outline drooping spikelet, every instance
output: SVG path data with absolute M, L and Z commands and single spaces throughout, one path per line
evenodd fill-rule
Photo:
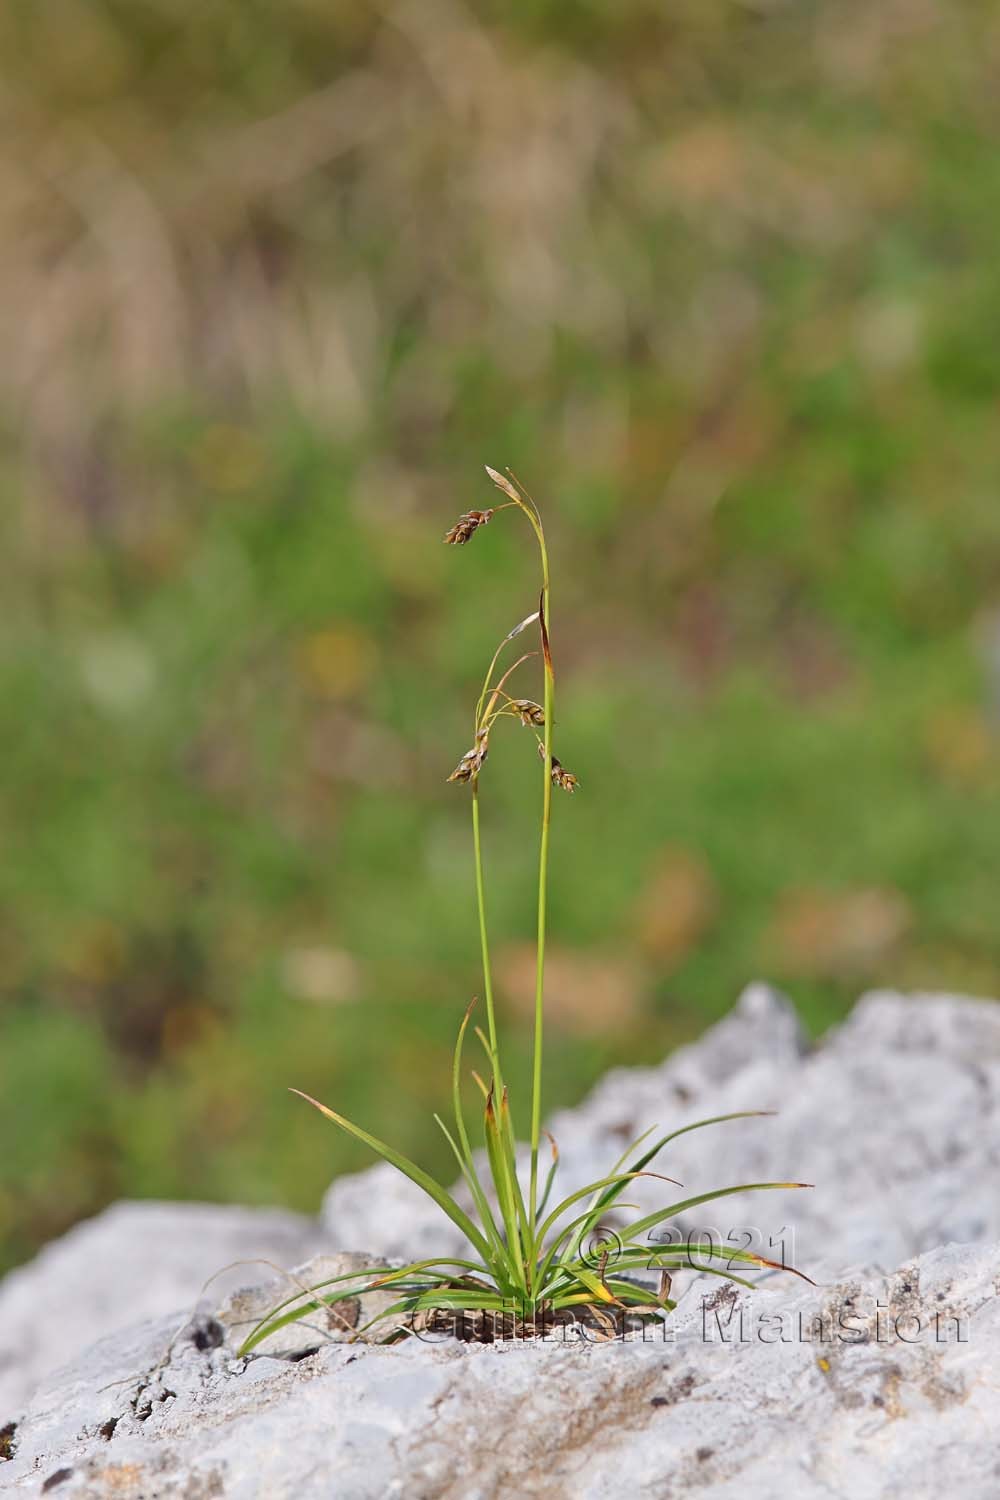
M 463 755 L 457 766 L 447 779 L 450 782 L 469 782 L 478 774 L 488 755 L 488 729 L 482 729 L 477 733 L 475 745 Z
M 443 540 L 448 545 L 465 545 L 480 527 L 488 524 L 495 512 L 492 508 L 484 511 L 472 510 L 462 514 L 457 522 L 446 534 Z
M 527 699 L 510 700 L 510 707 L 517 715 L 523 725 L 528 726 L 543 727 L 545 722 L 544 710 L 539 704 Z
M 553 784 L 570 793 L 574 792 L 580 784 L 577 776 L 564 768 L 559 760 L 553 755 L 551 759 L 551 779 Z M 539 742 L 539 753 L 541 758 L 545 760 L 545 749 L 543 744 Z

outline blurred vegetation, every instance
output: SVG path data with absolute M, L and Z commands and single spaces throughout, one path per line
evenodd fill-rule
M 493 643 L 534 601 L 535 560 L 515 525 L 497 523 L 459 554 L 440 543 L 459 511 L 492 502 L 481 463 L 512 464 L 544 503 L 553 543 L 560 753 L 584 789 L 556 805 L 549 1103 L 573 1100 L 611 1062 L 653 1060 L 724 1012 L 750 977 L 784 984 L 817 1030 L 873 983 L 1000 992 L 994 862 L 1000 842 L 1000 339 L 999 7 L 990 3 L 577 0 L 577 4 L 222 0 L 190 11 L 162 0 L 8 0 L 0 17 L 2 546 L 0 869 L 0 1247 L 8 1263 L 117 1195 L 196 1196 L 312 1207 L 332 1175 L 365 1160 L 284 1091 L 296 1083 L 445 1169 L 430 1115 L 446 1089 L 449 1045 L 478 975 L 465 795 L 443 780 L 467 745 L 470 708 Z M 538 761 L 513 726 L 484 777 L 489 892 L 523 1098 Z

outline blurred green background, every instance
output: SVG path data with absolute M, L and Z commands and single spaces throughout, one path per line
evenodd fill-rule
M 266 0 L 8 0 L 0 17 L 0 277 L 2 863 L 0 867 L 0 1256 L 8 1264 L 117 1195 L 202 1197 L 314 1207 L 331 1176 L 366 1159 L 284 1090 L 303 1086 L 446 1171 L 430 1112 L 446 1097 L 450 1043 L 478 976 L 466 789 L 444 783 L 468 741 L 472 704 L 493 644 L 536 601 L 537 566 L 526 530 L 506 513 L 462 551 L 440 545 L 458 512 L 493 502 L 481 464 L 512 464 L 542 501 L 552 540 L 560 754 L 584 790 L 555 804 L 548 1104 L 572 1101 L 612 1062 L 654 1060 L 725 1012 L 751 977 L 786 985 L 815 1032 L 876 983 L 1000 992 L 995 860 L 1000 843 L 1000 102 L 1000 7 L 993 3 L 580 0 L 572 2 Z M 496 737 L 483 785 L 489 889 L 512 1078 L 524 1099 L 538 768 L 526 731 Z

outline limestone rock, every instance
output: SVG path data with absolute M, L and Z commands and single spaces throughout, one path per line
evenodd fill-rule
M 148 1322 L 106 1339 L 44 1383 L 14 1436 L 15 1454 L 3 1478 L 13 1494 L 38 1495 L 48 1484 L 64 1500 L 158 1500 L 162 1497 L 287 1500 L 378 1500 L 395 1495 L 430 1500 L 495 1500 L 511 1495 L 563 1500 L 615 1500 L 623 1494 L 729 1500 L 760 1494 L 790 1494 L 798 1500 L 902 1500 L 952 1494 L 992 1500 L 997 1487 L 996 1390 L 1000 1374 L 1000 1245 L 938 1248 L 888 1274 L 855 1271 L 820 1289 L 794 1284 L 683 1303 L 665 1341 L 474 1346 L 413 1340 L 390 1348 L 331 1343 L 295 1363 L 267 1357 L 237 1361 L 225 1350 L 182 1339 L 163 1362 L 172 1322 Z
M 153 1202 L 120 1202 L 44 1248 L 35 1259 L 0 1281 L 0 1427 L 17 1413 L 41 1377 L 109 1331 L 149 1317 L 190 1314 L 198 1304 L 204 1282 L 231 1263 L 260 1257 L 279 1266 L 295 1264 L 329 1245 L 328 1237 L 308 1218 L 278 1210 Z M 267 1275 L 261 1268 L 242 1265 L 224 1274 L 210 1289 L 215 1301 L 226 1288 Z

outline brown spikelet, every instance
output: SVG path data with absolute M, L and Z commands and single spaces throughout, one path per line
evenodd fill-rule
M 475 745 L 463 755 L 460 761 L 448 778 L 448 782 L 469 782 L 478 774 L 488 755 L 488 729 L 482 729 L 477 733 Z
M 480 527 L 488 524 L 495 512 L 492 508 L 485 511 L 472 510 L 462 514 L 457 522 L 446 534 L 443 540 L 448 545 L 465 545 Z
M 517 715 L 523 725 L 528 726 L 543 727 L 545 722 L 544 710 L 541 705 L 526 699 L 510 700 L 510 707 Z
M 551 779 L 553 784 L 570 793 L 574 792 L 580 784 L 577 776 L 564 768 L 559 760 L 553 755 L 551 759 Z M 541 759 L 545 759 L 545 745 L 539 742 L 539 752 Z
M 575 774 L 564 769 L 559 761 L 553 757 L 551 772 L 553 783 L 569 793 L 573 793 L 579 785 L 579 780 Z

